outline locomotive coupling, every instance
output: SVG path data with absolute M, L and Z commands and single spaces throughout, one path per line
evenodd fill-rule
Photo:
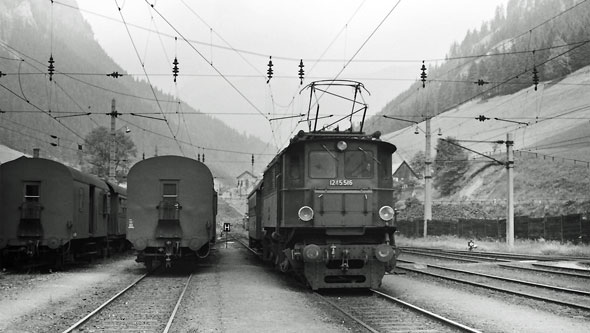
M 340 267 L 343 272 L 347 271 L 349 267 L 348 259 L 349 255 L 349 250 L 346 249 L 342 251 L 342 262 Z

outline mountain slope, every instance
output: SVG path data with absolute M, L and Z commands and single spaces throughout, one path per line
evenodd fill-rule
M 465 147 L 489 156 L 501 162 L 506 161 L 506 145 L 493 142 L 506 140 L 506 133 L 512 133 L 514 142 L 514 186 L 516 214 L 538 216 L 577 213 L 590 211 L 590 121 L 589 113 L 590 97 L 587 92 L 587 86 L 590 82 L 590 67 L 585 67 L 557 82 L 541 82 L 537 91 L 530 87 L 514 94 L 471 102 L 432 118 L 432 159 L 436 156 L 437 138 L 455 137 Z M 444 198 L 435 192 L 434 201 L 448 207 L 445 214 L 468 217 L 493 218 L 505 216 L 505 211 L 507 184 L 505 168 L 492 160 L 469 151 L 470 167 L 460 181 L 460 191 Z M 399 156 L 409 161 L 417 152 L 425 150 L 425 135 L 420 129 L 418 135 L 414 134 L 415 127 L 410 127 L 382 136 L 384 140 L 394 143 L 398 148 Z M 475 119 L 482 114 L 492 119 L 481 122 Z M 464 215 L 466 207 L 478 207 L 474 212 Z M 524 124 L 502 121 L 508 119 L 529 124 Z M 416 208 L 413 214 L 421 216 L 422 211 Z M 456 210 L 448 209 L 450 203 Z M 417 127 L 424 129 L 424 122 Z M 439 128 L 442 136 L 437 135 Z M 417 199 L 422 200 L 421 193 Z
M 251 170 L 251 153 L 256 156 L 255 170 L 263 169 L 270 157 L 261 153 L 277 150 L 256 138 L 239 134 L 224 123 L 198 111 L 169 95 L 149 86 L 145 79 L 139 79 L 126 75 L 116 78 L 105 75 L 114 72 L 124 74 L 123 70 L 109 57 L 95 40 L 91 28 L 78 11 L 66 6 L 52 6 L 50 1 L 20 0 L 7 0 L 0 2 L 0 70 L 7 75 L 0 78 L 0 110 L 6 112 L 1 114 L 0 143 L 31 154 L 32 148 L 41 147 L 43 155 L 79 165 L 81 158 L 78 145 L 84 146 L 84 136 L 98 125 L 110 127 L 111 99 L 116 99 L 116 110 L 123 114 L 117 118 L 117 128 L 128 126 L 131 130 L 130 134 L 138 149 L 138 157 L 169 154 L 184 155 L 194 158 L 205 154 L 207 163 L 222 183 L 233 185 L 236 176 L 245 170 Z M 51 78 L 48 74 L 48 62 L 51 55 L 54 61 L 55 71 Z M 76 1 L 62 1 L 69 6 L 76 7 Z M 131 113 L 143 115 L 134 117 Z M 210 113 L 216 110 L 203 110 Z

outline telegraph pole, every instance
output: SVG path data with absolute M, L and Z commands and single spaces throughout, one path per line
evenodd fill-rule
M 506 145 L 507 149 L 507 159 L 506 163 L 507 177 L 507 208 L 506 231 L 506 241 L 509 248 L 512 248 L 514 245 L 514 202 L 513 179 L 513 169 L 514 165 L 513 146 L 512 135 L 511 133 L 507 133 Z
M 431 157 L 431 127 L 430 120 L 431 120 L 428 116 L 426 119 L 426 130 L 425 136 L 426 140 L 425 155 L 425 162 L 424 178 L 425 182 L 424 201 L 424 225 L 423 236 L 427 238 L 427 231 L 428 221 L 432 219 L 432 185 L 431 166 L 432 162 Z
M 115 108 L 115 99 L 112 99 L 112 105 L 111 112 L 106 114 L 111 116 L 111 123 L 110 136 L 111 134 L 109 149 L 110 147 L 109 162 L 109 171 L 108 180 L 112 183 L 116 183 L 115 170 L 115 163 L 116 155 L 115 157 L 116 145 L 116 130 L 115 132 L 116 119 L 119 114 Z

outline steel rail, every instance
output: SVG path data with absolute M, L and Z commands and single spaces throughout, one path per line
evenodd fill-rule
M 523 267 L 515 266 L 507 264 L 499 264 L 497 265 L 504 268 L 513 269 L 526 270 L 531 271 L 550 274 L 561 275 L 572 277 L 588 279 L 590 279 L 590 274 L 582 274 L 564 271 L 548 269 L 537 268 L 531 267 Z M 561 269 L 561 267 L 554 267 L 557 269 Z M 547 265 L 542 265 L 545 266 Z
M 234 240 L 238 242 L 248 250 L 254 254 L 258 256 L 260 255 L 257 251 L 251 248 L 243 242 L 243 241 L 232 234 L 229 236 L 232 237 Z
M 375 333 L 380 333 L 369 325 L 358 318 L 352 314 L 336 304 L 320 294 L 314 291 L 314 295 L 332 306 L 344 314 L 348 317 L 356 322 L 362 326 L 370 332 Z
M 558 291 L 576 294 L 590 296 L 590 292 L 586 291 L 573 289 L 554 286 L 538 283 L 516 279 L 499 276 L 488 274 L 469 271 L 465 270 L 446 267 L 437 265 L 429 264 L 425 264 L 423 265 L 430 267 L 443 270 L 478 276 L 483 277 L 525 285 L 542 288 Z M 412 263 L 416 264 L 415 262 L 411 262 L 405 261 L 408 263 Z
M 466 254 L 439 251 L 442 254 L 438 254 L 434 251 L 431 251 L 419 249 L 412 250 L 402 249 L 402 253 L 409 253 L 428 256 L 447 258 L 452 258 L 456 260 L 463 260 L 467 261 L 471 260 L 472 262 L 491 261 L 496 262 L 494 261 L 510 262 L 511 260 L 500 258 L 485 256 L 485 254 L 478 255 L 470 254 L 464 253 Z M 473 258 L 476 258 L 480 260 L 474 260 Z
M 68 328 L 62 332 L 67 333 L 71 332 L 80 326 L 91 318 L 116 299 L 118 298 L 130 289 L 136 285 L 148 275 L 148 272 L 118 293 L 102 304 L 90 313 Z
M 168 321 L 163 333 L 168 333 L 178 309 L 180 305 L 186 291 L 190 283 L 193 274 L 191 274 L 188 279 L 181 294 L 180 295 L 178 300 Z
M 585 272 L 590 273 L 590 271 L 588 270 L 574 268 L 568 267 L 562 267 L 554 266 L 538 263 L 534 263 L 531 265 L 539 267 L 546 267 L 572 272 Z
M 447 325 L 465 332 L 481 333 L 481 331 L 471 327 L 464 325 L 445 317 L 436 314 L 427 310 L 411 304 L 401 300 L 392 296 L 376 290 L 370 289 L 373 293 L 379 296 L 397 304 L 400 304 L 413 310 L 442 322 Z
M 469 256 L 479 256 L 483 255 L 500 257 L 505 258 L 546 261 L 563 260 L 571 261 L 569 260 L 588 260 L 588 257 L 562 256 L 557 256 L 539 255 L 519 253 L 493 252 L 495 251 L 486 252 L 450 249 L 434 248 L 413 247 L 407 246 L 409 247 L 399 247 L 402 249 L 418 250 L 430 252 L 439 252 L 461 254 Z
M 480 263 L 481 261 L 480 260 L 461 258 L 463 257 L 455 257 L 447 255 L 431 253 L 426 252 L 414 251 L 402 250 L 401 254 L 410 254 L 426 256 L 434 257 L 439 258 L 448 259 L 473 263 Z
M 431 276 L 441 278 L 447 280 L 461 283 L 479 287 L 492 290 L 498 291 L 510 294 L 524 297 L 548 302 L 556 304 L 590 311 L 590 306 L 588 306 L 581 304 L 567 302 L 551 298 L 544 297 L 527 293 L 505 289 L 484 284 L 460 279 L 446 276 L 434 273 L 427 272 L 415 269 L 404 267 L 398 265 L 397 268 L 417 273 Z

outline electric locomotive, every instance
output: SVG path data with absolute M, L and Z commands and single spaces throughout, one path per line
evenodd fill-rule
M 143 262 L 149 270 L 155 262 L 165 262 L 168 267 L 174 259 L 188 256 L 205 258 L 215 240 L 217 205 L 217 195 L 213 185 L 213 177 L 207 165 L 193 159 L 179 156 L 159 156 L 140 161 L 133 166 L 128 173 L 128 213 L 127 238 L 133 245 L 137 253 L 137 262 Z
M 379 286 L 386 271 L 393 271 L 399 251 L 394 243 L 393 206 L 392 154 L 397 150 L 394 145 L 379 139 L 380 133 L 368 135 L 361 131 L 367 106 L 357 101 L 356 97 L 363 86 L 355 81 L 321 81 L 310 84 L 312 95 L 318 91 L 324 91 L 323 86 L 339 86 L 352 87 L 355 91 L 353 110 L 348 117 L 363 110 L 361 123 L 358 130 L 351 128 L 344 131 L 326 126 L 318 130 L 319 108 L 310 124 L 314 129 L 307 132 L 301 130 L 280 153 L 270 163 L 264 173 L 262 181 L 248 197 L 249 209 L 249 228 L 250 244 L 261 249 L 265 260 L 269 261 L 283 272 L 292 272 L 304 279 L 313 290 L 328 288 L 375 288 Z M 361 109 L 355 110 L 356 104 L 361 104 Z

